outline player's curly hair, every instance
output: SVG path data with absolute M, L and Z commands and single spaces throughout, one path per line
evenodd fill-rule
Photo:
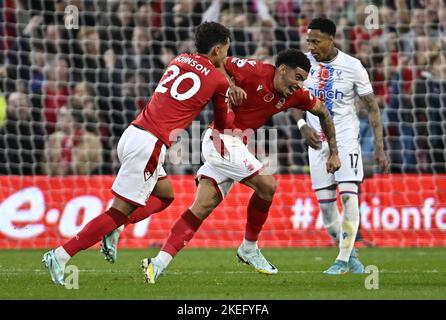
M 278 54 L 276 59 L 275 66 L 278 67 L 283 64 L 289 67 L 294 69 L 298 67 L 301 68 L 307 72 L 311 69 L 311 64 L 309 60 L 306 55 L 302 52 L 296 49 L 287 49 L 282 51 Z
M 199 54 L 208 54 L 212 47 L 219 44 L 226 44 L 230 38 L 230 31 L 226 27 L 221 24 L 214 22 L 204 22 L 197 27 L 195 34 L 195 45 Z
M 329 35 L 334 37 L 336 34 L 336 24 L 332 21 L 326 18 L 319 17 L 321 18 L 316 18 L 311 21 L 308 26 L 308 29 L 318 30 L 323 33 L 325 33 Z

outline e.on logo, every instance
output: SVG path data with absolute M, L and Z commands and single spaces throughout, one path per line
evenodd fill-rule
M 36 222 L 42 220 L 45 209 L 45 203 L 43 194 L 39 188 L 31 187 L 19 191 L 4 200 L 0 205 L 0 232 L 1 232 L 10 237 L 18 239 L 23 239 L 35 237 L 39 235 L 45 231 L 45 225 Z M 27 224 L 20 228 L 15 226 L 21 224 Z
M 7 197 L 0 204 L 0 234 L 3 234 L 12 239 L 22 240 L 37 237 L 45 233 L 49 237 L 57 237 L 62 236 L 68 238 L 75 236 L 89 221 L 100 214 L 111 205 L 112 200 L 106 201 L 95 195 L 81 195 L 66 200 L 66 196 L 56 197 L 50 193 L 46 193 L 47 200 L 54 196 L 53 202 L 57 203 L 59 208 L 46 207 L 49 201 L 46 202 L 44 194 L 40 188 L 32 186 L 20 190 Z M 136 224 L 133 230 L 133 236 L 138 238 L 145 237 L 151 219 L 146 219 Z M 56 234 L 53 233 L 56 226 Z
M 84 226 L 89 221 L 103 211 L 103 201 L 97 197 L 88 195 L 72 198 L 66 205 L 62 213 L 57 209 L 50 209 L 46 211 L 46 206 L 43 192 L 37 187 L 28 187 L 13 194 L 4 200 L 0 205 L 0 232 L 11 238 L 20 239 L 25 239 L 38 236 L 44 232 L 46 225 L 51 225 L 59 222 L 59 231 L 62 236 L 67 237 L 71 237 L 78 233 Z M 82 222 L 78 223 L 79 213 L 84 212 Z
M 71 237 L 78 233 L 84 226 L 89 221 L 103 211 L 103 204 L 102 200 L 94 196 L 82 196 L 71 199 L 66 205 L 61 216 L 59 209 L 50 209 L 46 212 L 46 206 L 43 192 L 37 187 L 28 187 L 13 194 L 4 200 L 0 205 L 0 232 L 11 238 L 20 239 L 25 239 L 38 236 L 45 231 L 46 224 L 49 225 L 59 222 L 59 231 L 62 236 L 67 237 Z M 84 213 L 83 218 L 80 224 L 77 221 L 80 210 Z

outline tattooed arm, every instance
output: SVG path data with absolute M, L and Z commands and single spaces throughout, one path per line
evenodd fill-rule
M 308 145 L 314 149 L 320 149 L 322 141 L 317 131 L 307 125 L 303 119 L 303 116 L 305 111 L 295 108 L 291 108 L 290 111 L 292 116 L 297 123 L 302 136 L 305 140 Z M 302 124 L 299 123 L 303 120 Z
M 327 162 L 327 172 L 333 173 L 339 169 L 341 165 L 340 160 L 338 156 L 338 152 L 336 140 L 335 127 L 332 119 L 327 109 L 323 103 L 318 99 L 315 105 L 309 112 L 315 115 L 319 118 L 322 129 L 327 139 L 329 147 L 330 154 L 329 158 Z
M 381 117 L 380 110 L 377 102 L 373 93 L 364 96 L 360 96 L 360 98 L 365 105 L 368 111 L 368 116 L 370 125 L 373 130 L 375 139 L 374 154 L 375 159 L 385 173 L 388 167 L 388 160 L 386 155 L 384 151 L 383 132 L 382 122 Z
M 338 152 L 336 141 L 336 137 L 334 124 L 329 112 L 323 103 L 318 99 L 315 105 L 309 112 L 315 115 L 319 118 L 322 129 L 326 137 L 329 146 L 330 154 L 337 154 Z

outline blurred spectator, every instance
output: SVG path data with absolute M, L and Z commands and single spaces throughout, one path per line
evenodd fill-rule
M 365 20 L 366 16 L 365 9 L 365 5 L 361 5 L 356 7 L 355 14 L 355 22 L 353 27 L 349 34 L 349 38 L 350 46 L 349 50 L 351 54 L 355 55 L 359 50 L 359 45 L 362 43 L 367 42 L 371 39 L 371 34 L 370 30 L 365 27 Z
M 360 42 L 357 48 L 357 52 L 356 56 L 361 62 L 363 66 L 367 69 L 371 68 L 372 67 L 372 63 L 373 51 L 371 44 L 368 42 Z
M 162 23 L 162 34 L 163 40 L 166 40 L 168 45 L 175 44 L 181 40 L 191 38 L 194 32 L 194 28 L 201 23 L 201 15 L 203 12 L 202 2 L 197 0 L 165 0 L 164 3 Z
M 108 79 L 105 77 L 102 71 L 105 67 L 105 63 L 101 54 L 101 41 L 98 33 L 94 27 L 82 27 L 78 34 L 78 39 L 81 47 L 82 55 L 77 55 L 74 59 L 74 66 L 75 68 L 73 78 L 76 82 L 83 81 L 87 81 L 93 83 L 107 82 Z
M 45 146 L 45 173 L 49 175 L 68 175 L 72 174 L 81 175 L 86 175 L 93 174 L 98 167 L 102 164 L 102 145 L 98 136 L 85 130 L 80 123 L 74 121 L 71 111 L 65 107 L 58 109 L 56 131 L 49 136 Z
M 276 55 L 281 51 L 285 49 L 290 46 L 295 47 L 299 42 L 299 37 L 297 33 L 291 32 L 285 32 L 282 28 L 278 28 L 276 22 L 272 18 L 261 20 L 259 27 L 254 28 L 253 36 L 253 40 L 257 45 L 257 49 L 260 47 L 266 49 L 268 55 L 272 56 Z
M 174 59 L 176 55 L 174 50 L 173 48 L 168 46 L 163 46 L 160 53 L 161 54 L 160 59 L 163 64 L 163 69 L 167 67 L 170 62 Z
M 244 12 L 241 8 L 235 7 L 233 11 L 228 11 L 222 15 L 221 21 L 227 20 L 231 21 L 229 25 L 230 27 L 233 43 L 231 46 L 229 54 L 240 57 L 247 57 L 253 55 L 256 49 L 257 44 L 255 44 L 252 32 L 248 29 L 249 23 L 248 17 L 248 13 Z
M 63 38 L 63 27 L 59 25 L 55 24 L 51 24 L 46 26 L 45 30 L 44 39 L 44 44 L 46 52 L 54 54 L 61 53 L 65 53 L 69 52 L 68 44 Z
M 94 86 L 90 83 L 86 82 L 82 82 L 75 85 L 73 89 L 73 93 L 70 99 L 70 105 L 74 115 L 78 116 L 78 122 L 84 124 L 84 128 L 90 132 L 94 133 L 98 133 L 101 127 L 100 122 L 100 111 L 96 101 L 97 101 L 96 92 Z
M 119 94 L 115 97 L 107 110 L 101 110 L 105 124 L 110 135 L 114 137 L 120 137 L 125 129 L 145 105 L 149 96 L 148 92 L 149 88 L 147 81 L 142 72 L 131 71 L 124 74 L 125 80 L 122 84 Z
M 115 175 L 118 173 L 120 166 L 120 162 L 117 153 L 117 146 L 119 141 L 119 137 L 111 137 L 108 142 L 109 144 L 105 150 L 104 148 L 104 161 L 102 166 L 100 169 L 100 173 L 103 174 L 108 174 Z
M 39 15 L 35 15 L 31 18 L 30 18 L 23 31 L 19 32 L 12 45 L 11 49 L 7 53 L 6 67 L 8 82 L 6 85 L 7 89 L 13 91 L 15 90 L 14 80 L 18 79 L 22 79 L 27 81 L 33 78 L 33 72 L 34 76 L 43 80 L 43 73 L 37 70 L 42 69 L 45 63 L 45 51 L 41 39 L 37 30 L 41 24 L 43 18 Z M 40 93 L 40 84 L 38 84 L 36 92 Z M 41 59 L 37 59 L 37 55 L 41 56 Z
M 298 18 L 300 10 L 298 3 L 298 1 L 290 0 L 286 0 L 272 1 L 268 1 L 270 12 L 276 13 L 277 21 L 281 26 L 286 27 L 297 28 L 299 25 L 299 20 Z M 274 4 L 276 6 L 274 9 Z
M 163 69 L 164 65 L 158 58 L 159 48 L 154 47 L 149 30 L 143 27 L 135 27 L 133 32 L 132 45 L 129 50 L 129 54 L 117 59 L 115 68 L 120 69 L 124 69 L 137 70 L 145 74 L 150 81 L 157 83 L 163 74 L 158 70 Z
M 46 79 L 43 88 L 43 101 L 44 118 L 46 122 L 47 135 L 53 133 L 55 129 L 57 109 L 67 105 L 67 100 L 70 93 L 68 82 L 68 78 L 69 68 L 67 59 L 65 57 L 59 56 L 48 64 L 46 68 Z
M 41 95 L 42 91 L 42 85 L 45 77 L 44 73 L 44 69 L 46 61 L 46 57 L 44 47 L 41 45 L 36 44 L 31 48 L 30 58 L 31 62 L 29 78 L 25 77 L 26 80 L 30 80 L 29 85 L 29 91 L 32 93 Z
M 229 55 L 257 58 L 272 63 L 277 52 L 288 47 L 300 48 L 307 53 L 306 35 L 308 22 L 317 16 L 325 16 L 335 21 L 337 28 L 335 43 L 338 48 L 359 58 L 370 75 L 376 98 L 383 112 L 386 145 L 393 161 L 391 170 L 395 172 L 445 172 L 445 119 L 444 53 L 446 49 L 446 3 L 442 0 L 406 0 L 372 1 L 379 9 L 379 30 L 370 30 L 365 27 L 365 8 L 370 2 L 359 0 L 162 0 L 153 1 L 145 0 L 76 0 L 36 1 L 19 0 L 5 2 L 4 14 L 0 17 L 0 89 L 15 102 L 19 93 L 25 94 L 31 102 L 31 122 L 44 119 L 40 125 L 51 133 L 55 130 L 57 112 L 66 105 L 83 129 L 101 138 L 106 161 L 112 161 L 113 144 L 134 116 L 147 103 L 166 67 L 178 52 L 195 52 L 193 34 L 196 26 L 203 21 L 218 21 L 230 28 L 232 39 Z M 306 148 L 294 124 L 282 118 L 278 124 L 280 128 L 281 172 L 301 172 L 306 162 Z M 364 156 L 370 155 L 373 142 L 366 112 L 359 103 L 363 151 Z M 64 12 L 67 5 L 75 5 L 79 10 L 79 28 L 69 29 L 63 25 L 70 17 Z M 116 166 L 104 165 L 97 171 L 114 172 Z M 7 122 L 9 131 L 17 121 L 10 117 L 8 110 Z M 199 118 L 207 122 L 213 114 L 208 110 Z M 192 172 L 192 168 L 185 165 L 177 172 Z M 294 153 L 286 158 L 286 152 Z
M 444 139 L 444 124 L 446 120 L 446 58 L 444 52 L 439 52 L 429 57 L 429 66 L 426 71 L 422 72 L 420 76 L 416 81 L 414 100 L 414 108 L 416 108 L 417 120 L 417 127 L 421 135 L 423 135 L 420 148 L 420 152 L 419 157 L 427 157 L 424 162 L 426 164 L 431 164 L 424 167 L 424 171 L 429 170 L 430 165 L 435 173 L 444 172 L 444 164 L 446 160 L 444 151 L 446 147 Z M 424 151 L 430 149 L 429 153 Z
M 114 52 L 119 55 L 127 52 L 131 45 L 132 33 L 133 35 L 135 9 L 133 1 L 127 0 L 119 1 L 112 5 L 112 13 L 110 21 L 106 28 L 108 37 L 107 38 L 110 45 Z
M 122 96 L 125 102 L 124 107 L 128 114 L 127 117 L 127 123 L 131 122 L 136 115 L 144 108 L 150 95 L 149 92 L 149 88 L 147 85 L 147 80 L 144 76 L 144 73 L 140 72 L 134 73 L 133 72 L 127 74 L 126 82 L 124 83 L 123 88 Z
M 160 12 L 157 10 L 161 10 L 158 4 L 162 1 L 139 1 L 135 19 L 136 23 L 135 25 L 141 27 L 149 29 L 152 37 L 154 39 L 161 42 L 160 19 Z
M 398 16 L 396 10 L 390 6 L 386 4 L 384 4 L 378 8 L 380 12 L 379 19 L 381 28 L 380 28 L 383 32 L 385 34 L 389 32 L 397 32 L 398 18 Z
M 390 92 L 391 98 L 388 109 L 386 111 L 387 114 L 384 118 L 390 121 L 386 124 L 388 133 L 391 137 L 389 142 L 391 150 L 391 167 L 397 172 L 416 172 L 416 164 L 414 136 L 414 116 L 411 110 L 412 106 L 411 99 L 413 74 L 410 64 L 410 57 L 401 53 L 398 57 L 398 65 L 391 74 L 391 87 Z
M 41 169 L 42 154 L 44 143 L 44 139 L 41 120 L 38 116 L 38 112 L 33 112 L 31 104 L 26 94 L 19 92 L 14 92 L 9 95 L 7 103 L 7 117 L 2 128 L 0 130 L 0 174 L 21 175 L 26 175 L 41 174 Z

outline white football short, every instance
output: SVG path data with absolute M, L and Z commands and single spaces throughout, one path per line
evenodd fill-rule
M 224 134 L 219 134 L 220 140 L 212 138 L 212 129 L 208 129 L 205 134 L 202 143 L 202 151 L 205 162 L 200 168 L 197 173 L 197 182 L 201 179 L 211 179 L 219 194 L 220 199 L 224 199 L 232 187 L 235 181 L 243 182 L 257 175 L 262 167 L 262 163 L 248 150 L 247 146 L 243 143 L 242 138 Z
M 363 178 L 363 165 L 360 143 L 354 139 L 349 145 L 338 145 L 339 156 L 341 164 L 341 168 L 333 174 L 327 173 L 326 165 L 329 155 L 329 150 L 328 143 L 324 141 L 321 148 L 317 150 L 310 147 L 308 148 L 309 152 L 310 171 L 313 190 L 322 189 L 341 182 L 353 181 L 362 182 Z
M 131 125 L 124 131 L 119 141 L 117 147 L 117 152 L 121 165 L 112 187 L 112 193 L 119 198 L 138 206 L 145 206 L 148 199 L 158 180 L 167 178 L 163 165 L 166 153 L 166 147 L 159 139 L 149 132 Z

